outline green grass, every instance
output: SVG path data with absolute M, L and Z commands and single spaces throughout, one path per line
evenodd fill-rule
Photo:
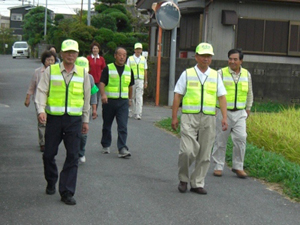
M 300 202 L 300 162 L 298 165 L 299 160 L 300 148 L 299 139 L 297 135 L 300 135 L 299 128 L 298 119 L 299 106 L 294 106 L 291 108 L 287 105 L 269 102 L 269 103 L 255 103 L 251 111 L 260 112 L 271 112 L 271 118 L 268 125 L 271 130 L 267 130 L 262 125 L 262 121 L 256 121 L 256 125 L 252 126 L 256 129 L 251 135 L 248 131 L 248 139 L 251 139 L 250 135 L 256 136 L 256 140 L 252 140 L 252 144 L 248 142 L 247 144 L 244 167 L 249 176 L 261 179 L 271 183 L 277 183 L 282 187 L 283 193 L 292 199 Z M 171 127 L 172 118 L 168 118 L 156 123 L 157 126 L 173 133 L 179 137 L 180 135 L 180 127 L 175 132 Z M 226 161 L 228 166 L 232 167 L 232 142 L 229 137 L 226 154 Z M 251 118 L 255 121 L 255 113 L 253 112 L 246 122 L 248 127 Z M 272 146 L 271 151 L 266 151 L 266 146 Z M 260 138 L 262 144 L 256 144 Z M 279 125 L 281 129 L 279 133 L 278 132 Z M 276 119 L 272 118 L 276 115 Z M 289 118 L 292 122 L 288 122 Z M 271 127 L 275 125 L 275 129 Z M 272 128 L 275 133 L 272 133 Z M 286 122 L 283 118 L 287 119 Z
M 247 172 L 249 176 L 258 178 L 266 181 L 272 183 L 279 183 L 283 190 L 283 193 L 292 199 L 299 202 L 300 200 L 300 165 L 292 162 L 288 160 L 282 156 L 273 152 L 266 151 L 262 148 L 259 148 L 254 145 L 247 143 L 246 154 L 245 156 L 244 167 Z M 230 138 L 227 145 L 226 158 L 226 162 L 231 168 L 232 164 L 231 160 L 232 158 L 232 152 L 233 144 Z
M 272 102 L 271 101 L 264 103 L 258 102 L 254 102 L 252 108 L 251 107 L 251 112 L 280 112 L 284 109 L 287 109 L 291 107 L 298 109 L 300 108 L 300 105 L 298 104 L 291 105 L 289 104 L 283 104 L 275 102 Z

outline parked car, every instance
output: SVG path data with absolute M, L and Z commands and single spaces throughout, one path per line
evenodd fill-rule
M 25 41 L 18 41 L 14 43 L 12 47 L 12 58 L 21 57 L 25 57 L 29 58 L 30 56 L 29 50 L 29 46 L 27 42 Z

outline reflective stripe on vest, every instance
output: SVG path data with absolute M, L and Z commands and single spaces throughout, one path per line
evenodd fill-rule
M 223 80 L 223 82 L 227 92 L 226 98 L 227 102 L 227 109 L 245 109 L 246 107 L 247 98 L 248 90 L 248 72 L 246 69 L 242 68 L 241 72 L 240 77 L 237 83 L 235 83 L 233 78 L 229 71 L 229 67 L 224 67 L 226 68 L 222 68 Z M 219 103 L 218 106 L 219 108 Z
M 202 86 L 200 79 L 197 74 L 195 68 L 190 68 L 186 70 L 187 82 L 187 89 L 182 102 L 182 113 L 197 113 L 202 112 L 209 115 L 215 115 L 216 109 L 215 110 L 216 105 L 217 93 L 217 71 L 211 69 L 210 73 Z
M 129 58 L 130 66 L 130 67 L 133 71 L 135 80 L 136 79 L 140 79 L 144 80 L 144 72 L 145 64 L 146 60 L 144 56 L 139 56 L 141 57 L 139 63 L 136 62 L 134 56 L 130 56 Z
M 84 103 L 84 90 L 83 86 L 84 80 L 84 69 L 80 67 L 76 67 L 78 74 L 74 73 L 68 85 L 66 85 L 65 81 L 61 73 L 59 64 L 55 64 L 50 66 L 50 81 L 49 96 L 47 100 L 46 108 L 45 109 L 48 114 L 53 115 L 62 115 L 66 113 L 73 116 L 82 116 L 82 110 Z
M 129 66 L 125 65 L 124 66 L 124 70 L 121 76 L 119 76 L 118 72 L 113 62 L 112 64 L 108 64 L 108 71 L 109 79 L 108 83 L 105 87 L 105 92 L 108 98 L 112 98 L 114 99 L 119 98 L 128 99 L 129 86 L 131 79 L 131 70 Z

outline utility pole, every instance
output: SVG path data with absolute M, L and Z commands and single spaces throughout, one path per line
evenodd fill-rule
M 46 1 L 45 13 L 44 28 L 44 42 L 46 40 L 47 28 L 47 0 Z
M 169 79 L 169 85 L 168 102 L 168 106 L 172 106 L 174 98 L 175 77 L 176 58 L 176 54 L 177 38 L 177 25 L 172 31 L 171 41 L 170 58 L 170 63 L 169 72 L 170 70 Z M 178 0 L 173 0 L 174 4 L 178 5 Z
M 83 7 L 83 0 L 81 1 L 81 5 L 80 18 L 80 25 L 82 21 Z
M 88 10 L 87 21 L 87 25 L 90 26 L 91 24 L 91 9 L 90 4 L 91 6 L 91 0 L 88 0 Z

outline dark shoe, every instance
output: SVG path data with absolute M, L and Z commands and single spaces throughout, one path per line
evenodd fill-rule
M 213 175 L 219 177 L 223 176 L 222 175 L 222 170 L 214 170 L 214 171 Z
M 61 196 L 61 201 L 68 205 L 76 205 L 76 201 L 73 197 L 71 193 L 68 192 L 64 194 Z
M 40 146 L 40 151 L 43 152 L 44 152 L 45 148 L 45 146 L 43 145 Z
M 183 182 L 181 180 L 178 186 L 178 188 L 179 192 L 184 193 L 187 191 L 187 182 Z
M 206 195 L 207 193 L 207 192 L 204 188 L 198 187 L 200 188 L 191 188 L 190 191 L 193 192 L 194 192 L 198 194 Z
M 247 175 L 244 171 L 245 170 L 240 170 L 232 169 L 232 172 L 236 173 L 237 177 L 244 179 L 248 176 Z
M 47 185 L 46 190 L 46 194 L 51 195 L 55 194 L 56 191 L 55 186 L 53 186 Z

